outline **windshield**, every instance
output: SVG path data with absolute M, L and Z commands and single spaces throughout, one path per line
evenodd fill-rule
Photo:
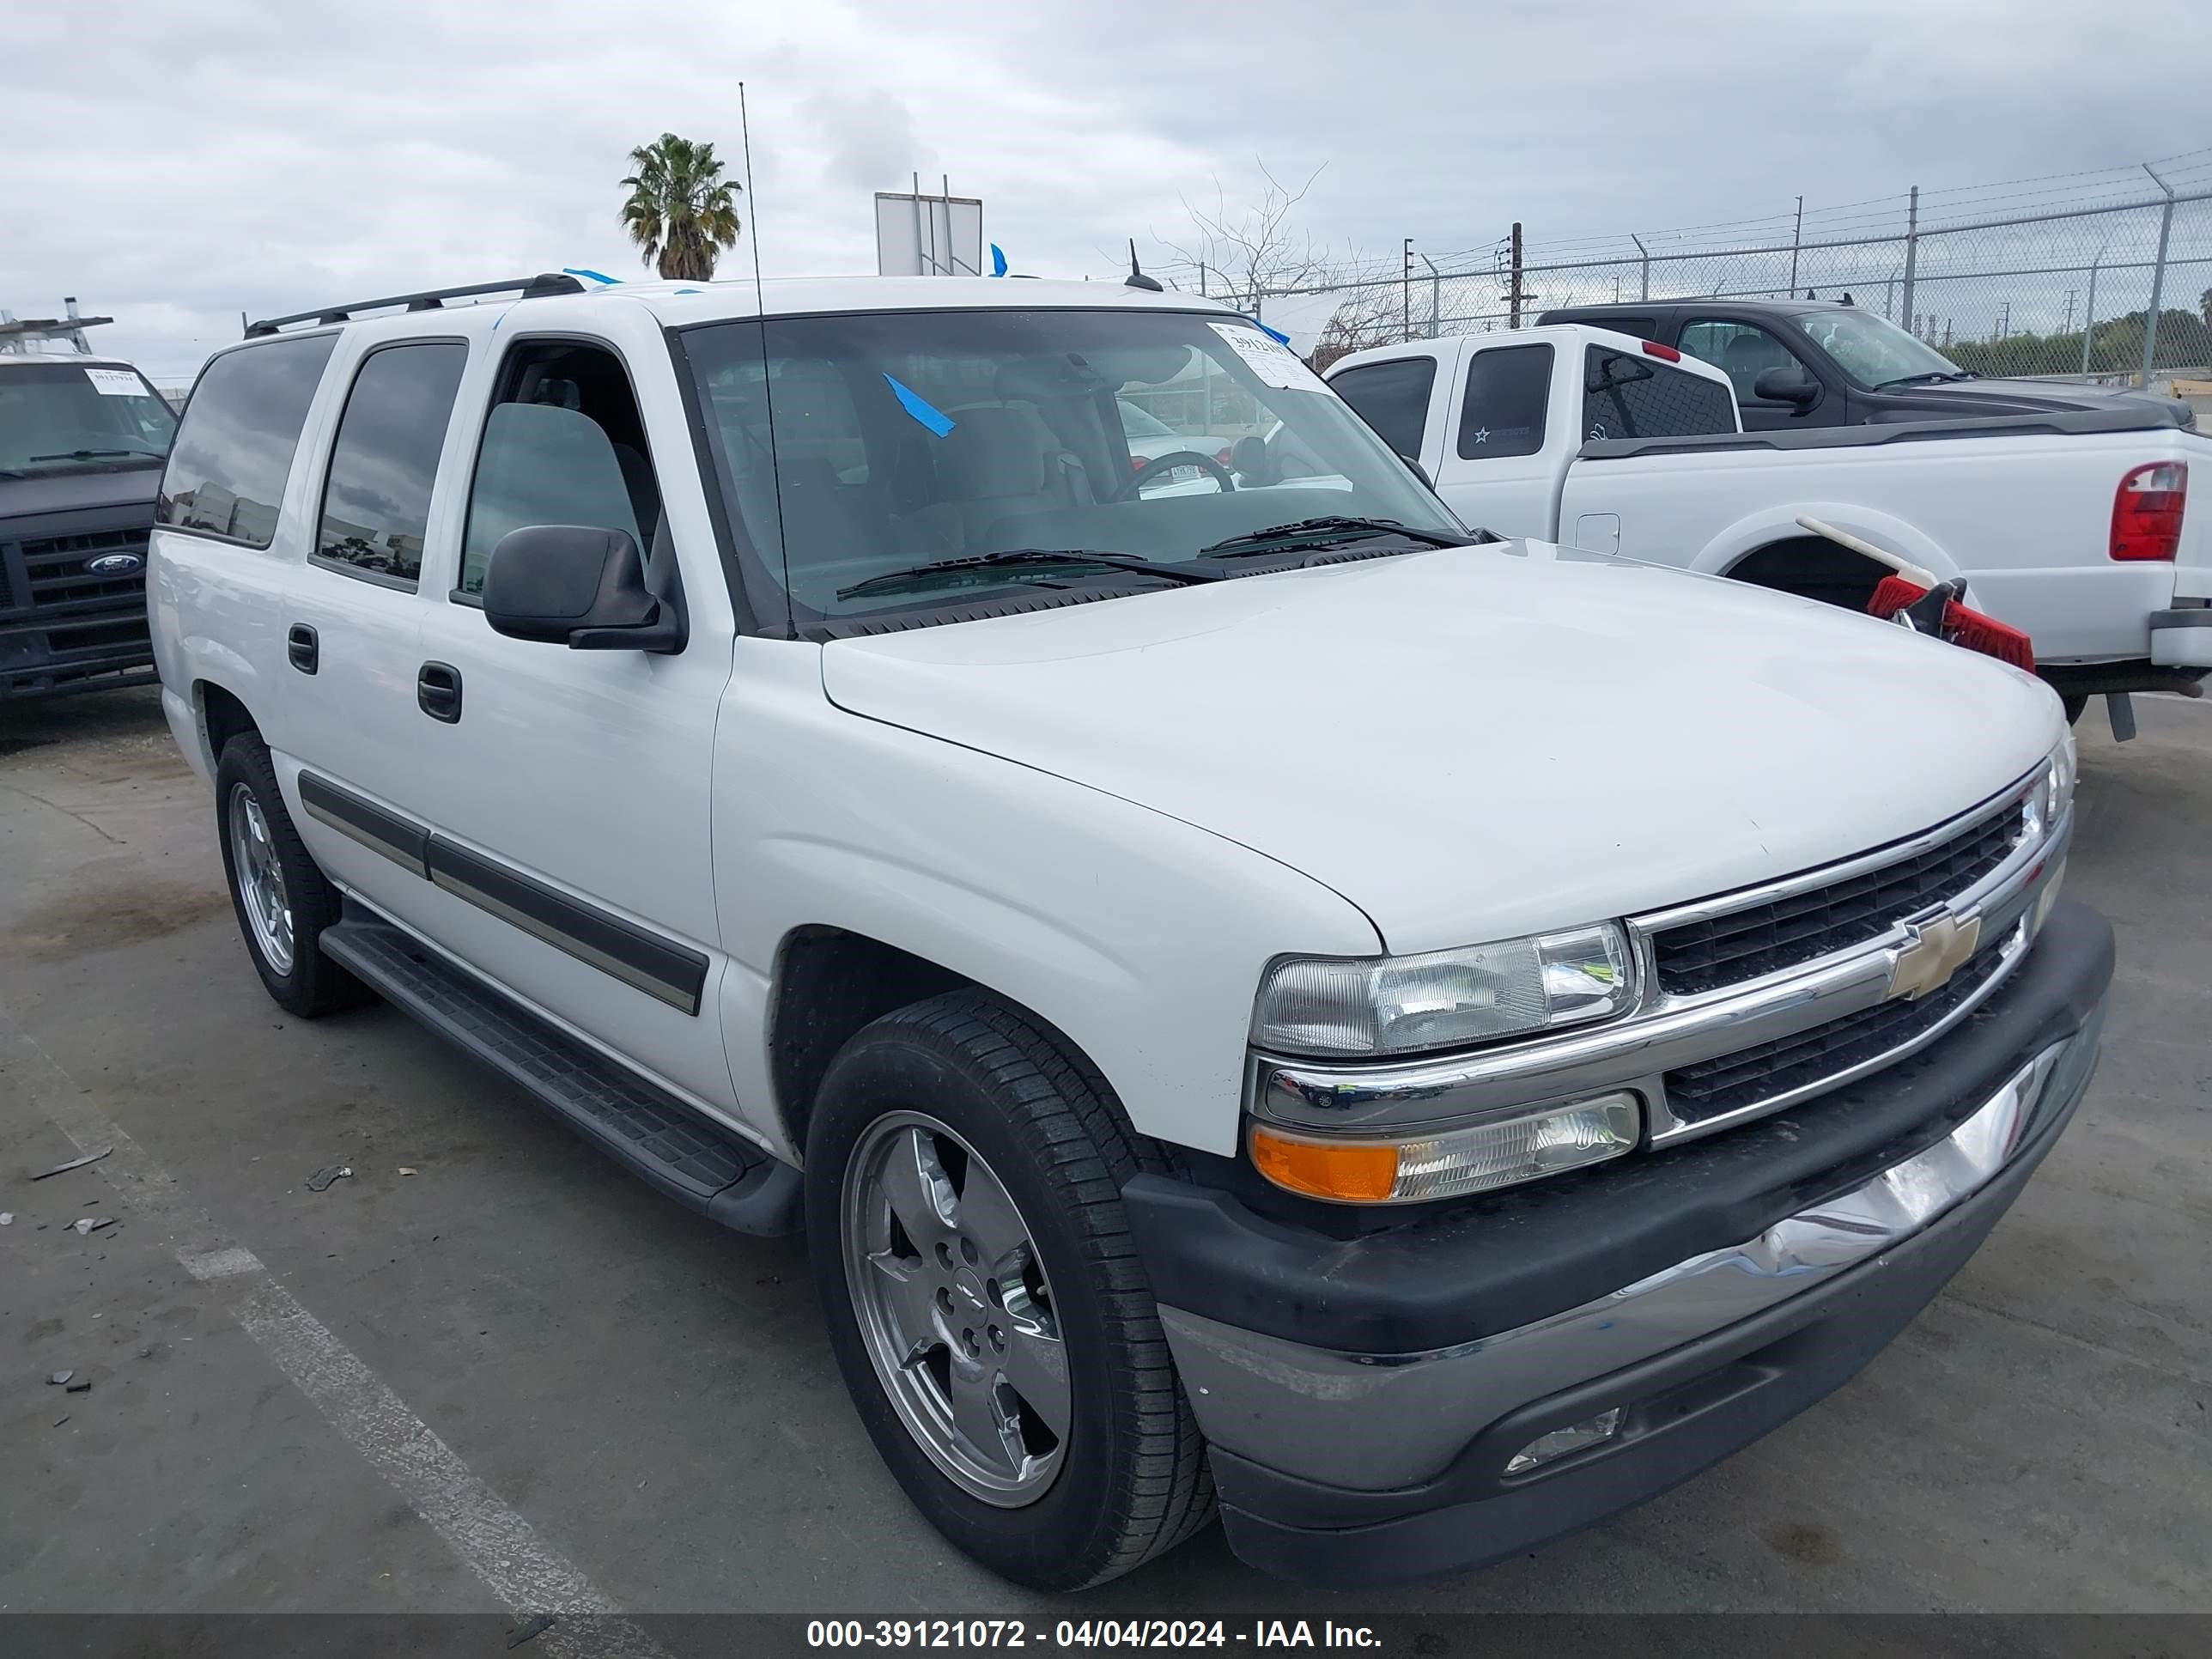
M 1314 519 L 1380 519 L 1460 542 L 1466 534 L 1358 416 L 1288 351 L 1250 325 L 1215 314 L 1052 309 L 817 315 L 752 323 L 714 325 L 681 333 L 726 492 L 773 588 L 762 602 L 789 608 L 796 625 L 975 599 L 980 592 L 1101 584 L 1161 586 L 1144 567 L 1190 563 L 1225 542 Z M 1115 556 L 1116 565 L 1030 559 L 921 568 L 1038 550 Z M 1207 574 L 1247 574 L 1255 565 L 1220 561 Z M 1302 548 L 1332 532 L 1304 530 Z
M 9 362 L 0 359 L 0 471 L 18 473 L 58 471 L 75 467 L 149 465 L 167 456 L 176 422 L 166 403 L 131 368 L 55 362 Z
M 1792 320 L 1813 342 L 1828 353 L 1852 380 L 1869 390 L 1905 377 L 1958 377 L 1965 373 L 1940 353 L 1890 321 L 1858 308 L 1838 307 L 1830 310 L 1797 315 Z

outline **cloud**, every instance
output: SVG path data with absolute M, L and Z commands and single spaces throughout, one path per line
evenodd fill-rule
M 2212 9 L 2191 0 L 2136 0 L 2124 28 L 2076 0 L 1868 0 L 1835 9 L 1716 0 L 1697 9 L 1589 0 L 1572 9 L 1273 0 L 1263 19 L 1146 0 L 1012 6 L 569 0 L 398 0 L 306 6 L 254 0 L 108 0 L 90 49 L 76 15 L 59 7 L 10 17 L 11 54 L 40 73 L 11 77 L 0 121 L 9 185 L 0 306 L 48 315 L 66 293 L 120 320 L 100 337 L 169 381 L 185 377 L 249 314 L 574 264 L 627 275 L 641 268 L 615 220 L 628 150 L 666 129 L 713 141 L 736 170 L 739 79 L 750 97 L 757 188 L 743 215 L 769 274 L 872 270 L 872 191 L 949 173 L 955 191 L 986 198 L 988 230 L 1024 271 L 1115 276 L 1123 238 L 1182 235 L 1182 198 L 1249 182 L 1255 155 L 1287 179 L 1328 161 L 1301 219 L 1321 240 L 1395 259 L 1402 236 L 1432 254 L 1487 248 L 1517 218 L 1534 241 L 1787 212 L 1800 191 L 1814 205 L 2168 155 L 2196 141 L 2141 75 L 2145 41 L 2165 64 L 2212 61 Z

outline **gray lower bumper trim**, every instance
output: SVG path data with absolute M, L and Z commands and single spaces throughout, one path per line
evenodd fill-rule
M 1337 1353 L 1253 1333 L 1164 1305 L 1159 1310 L 1172 1352 L 1203 1431 L 1224 1449 L 1309 1480 L 1360 1491 L 1382 1491 L 1432 1479 L 1480 1430 L 1521 1406 L 1652 1357 L 1779 1305 L 1902 1243 L 1988 1185 L 2052 1113 L 2063 1113 L 2082 1081 L 2098 1036 L 2094 1025 L 2025 1065 L 1948 1137 L 1846 1193 L 1787 1218 L 1741 1244 L 1698 1255 L 1603 1297 L 1549 1318 L 1459 1346 L 1395 1356 Z

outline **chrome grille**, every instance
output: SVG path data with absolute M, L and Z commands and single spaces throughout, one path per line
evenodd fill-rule
M 1891 1000 L 1820 1024 L 1789 1036 L 1668 1072 L 1664 1076 L 1668 1103 L 1678 1120 L 1695 1123 L 1827 1081 L 1912 1042 L 1942 1024 L 1991 981 L 2007 957 L 2003 943 L 1992 940 L 1937 991 L 1914 1001 Z
M 2023 827 L 2020 811 L 2004 809 L 1963 829 L 1956 836 L 1887 865 L 1706 919 L 1655 932 L 1650 942 L 1659 988 L 1673 996 L 1713 991 L 1811 962 L 1879 938 L 1904 920 L 1957 895 L 1996 869 L 2016 845 Z

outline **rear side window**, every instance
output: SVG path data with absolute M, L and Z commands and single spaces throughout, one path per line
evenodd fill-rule
M 339 422 L 325 483 L 314 556 L 362 574 L 412 587 L 419 577 L 424 537 L 439 459 L 468 350 L 459 343 L 426 343 L 385 347 L 367 356 L 357 373 Z
M 1588 353 L 1583 404 L 1583 435 L 1586 441 L 1651 438 L 1734 432 L 1736 428 L 1735 406 L 1727 386 L 1647 358 L 1595 347 Z
M 1436 366 L 1433 357 L 1418 356 L 1349 368 L 1330 379 L 1329 385 L 1398 455 L 1407 457 L 1419 456 Z
M 334 345 L 335 335 L 278 341 L 235 350 L 210 362 L 194 389 L 164 475 L 159 504 L 160 522 L 183 529 L 222 536 L 255 548 L 266 548 L 273 538 L 277 513 L 307 413 Z
M 1539 343 L 1480 351 L 1470 357 L 1456 446 L 1461 459 L 1484 459 L 1525 456 L 1540 452 L 1545 440 L 1547 405 L 1555 352 L 1549 343 Z

